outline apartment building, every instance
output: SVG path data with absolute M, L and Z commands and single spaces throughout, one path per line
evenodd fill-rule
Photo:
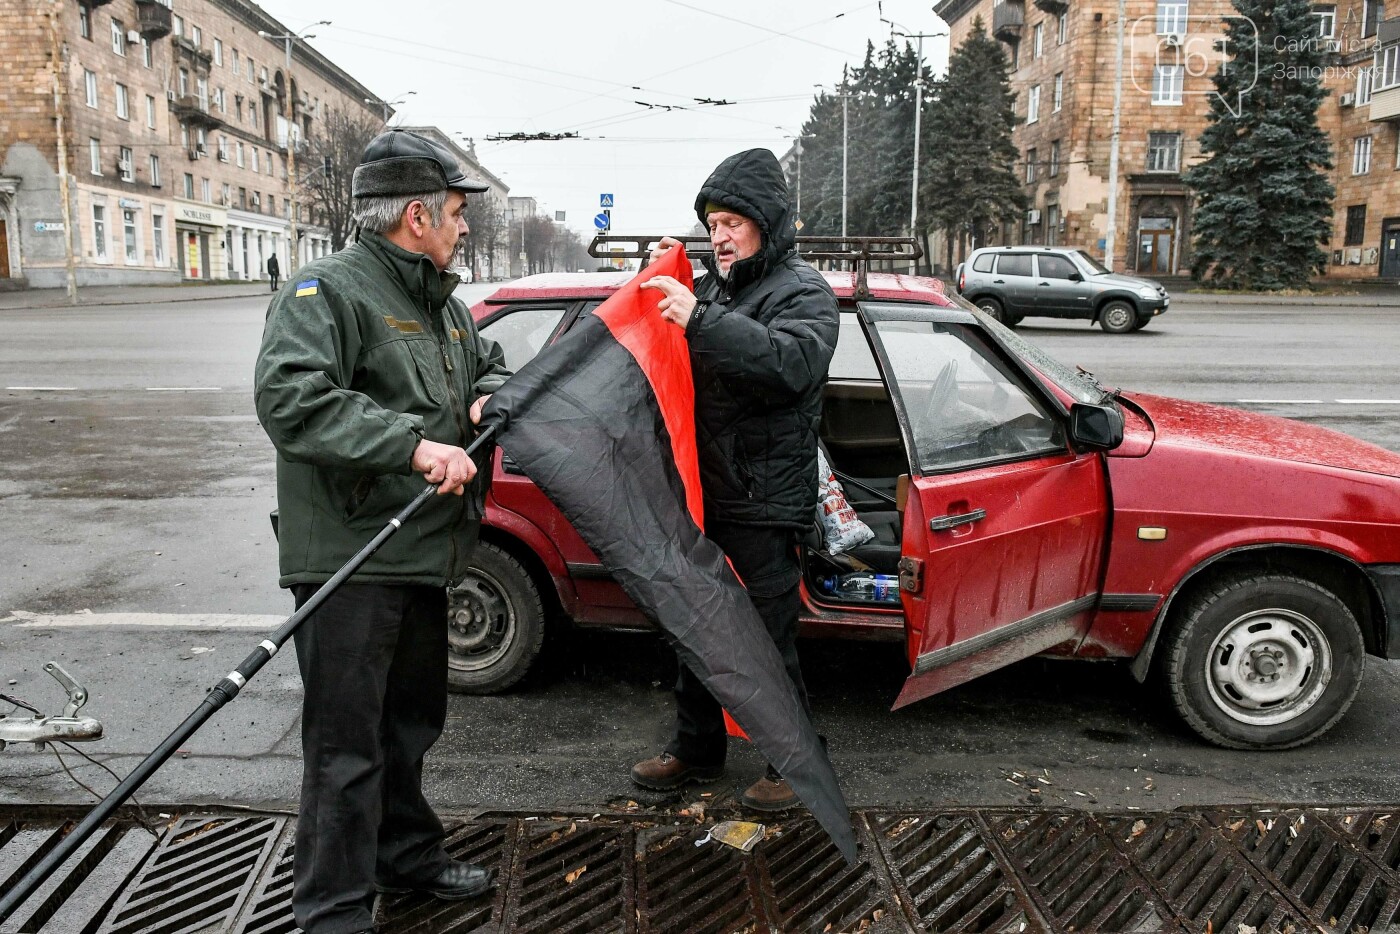
M 288 28 L 247 0 L 0 0 L 0 153 L 0 282 L 48 288 L 65 284 L 70 246 L 78 285 L 180 281 L 184 279 L 264 279 L 268 258 L 278 256 L 284 275 L 292 266 L 293 191 L 288 148 L 313 135 L 329 108 L 362 109 L 378 117 L 386 105 L 356 80 L 299 39 L 292 42 L 290 71 L 286 65 Z M 330 252 L 329 235 L 303 205 L 296 213 L 298 263 Z M 69 207 L 66 211 L 61 193 L 66 170 Z M 299 179 L 320 166 L 298 165 Z
M 1228 0 L 1127 0 L 1121 81 L 1116 78 L 1118 3 L 1104 0 L 943 0 L 935 10 L 950 26 L 953 48 L 966 39 L 977 17 L 1006 50 L 1018 119 L 1013 135 L 1031 205 L 1022 219 L 999 232 L 1000 242 L 1060 244 L 1082 248 L 1119 270 L 1160 277 L 1190 273 L 1194 197 L 1181 173 L 1202 158 L 1198 139 L 1208 123 L 1215 71 L 1225 59 L 1224 18 L 1238 13 Z M 1336 4 L 1317 4 L 1318 40 L 1328 54 L 1321 78 L 1331 93 L 1319 110 L 1319 123 L 1333 141 L 1337 195 L 1328 275 L 1344 277 L 1400 277 L 1400 155 L 1394 128 L 1400 120 L 1400 24 L 1384 21 L 1384 0 L 1341 0 Z M 1115 192 L 1110 193 L 1115 94 L 1119 99 L 1119 140 Z M 1388 242 L 1392 258 L 1380 262 Z
M 476 154 L 474 141 L 468 140 L 466 146 L 434 126 L 405 126 L 403 129 L 434 140 L 447 147 L 462 165 L 467 174 L 480 180 L 489 186 L 488 191 L 469 197 L 490 199 L 500 211 L 505 211 L 509 197 L 509 187 L 481 164 Z M 502 237 L 495 249 L 490 263 L 478 272 L 485 277 L 491 268 L 502 273 L 510 267 L 508 238 Z M 471 263 L 459 248 L 457 266 L 470 269 Z

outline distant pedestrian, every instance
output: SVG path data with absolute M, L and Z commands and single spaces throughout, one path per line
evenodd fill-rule
M 270 280 L 271 291 L 277 291 L 280 274 L 280 264 L 275 254 L 268 259 L 267 266 L 267 270 Z

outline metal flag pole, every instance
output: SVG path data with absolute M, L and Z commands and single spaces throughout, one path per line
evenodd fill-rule
M 17 886 L 0 895 L 0 924 L 27 900 L 50 875 L 77 850 L 106 819 L 153 775 L 183 743 L 223 706 L 236 698 L 243 687 L 277 652 L 307 618 L 349 578 L 419 509 L 437 493 L 438 486 L 429 484 L 335 574 L 300 608 L 266 639 L 262 641 L 242 663 L 214 686 L 195 710 L 106 797 L 100 801 L 66 837 L 21 879 Z M 496 425 L 485 428 L 465 450 L 469 456 L 495 434 Z

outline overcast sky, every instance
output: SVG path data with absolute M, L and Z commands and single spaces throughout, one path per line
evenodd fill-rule
M 725 155 L 763 145 L 781 156 L 806 117 L 817 84 L 839 82 L 843 64 L 861 62 L 868 39 L 881 46 L 892 29 L 880 16 L 896 21 L 909 33 L 946 33 L 929 0 L 758 0 L 749 3 L 666 0 L 454 2 L 436 0 L 260 0 L 263 7 L 293 31 L 325 18 L 333 25 L 316 27 L 310 43 L 387 101 L 404 98 L 394 122 L 432 125 L 476 140 L 478 157 L 518 195 L 534 196 L 546 211 L 566 210 L 568 225 L 591 235 L 601 192 L 614 193 L 613 226 L 617 233 L 683 233 L 694 223 L 691 202 L 709 172 Z M 488 142 L 486 137 L 517 132 L 577 132 L 586 139 L 519 143 Z M 924 40 L 924 59 L 937 74 L 945 68 L 948 41 L 942 37 Z M 695 98 L 734 101 L 730 106 L 702 105 Z M 668 111 L 635 102 L 690 108 Z

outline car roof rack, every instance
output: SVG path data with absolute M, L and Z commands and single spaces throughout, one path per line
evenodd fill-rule
M 851 263 L 855 274 L 855 297 L 858 301 L 872 298 L 867 282 L 867 270 L 870 262 L 916 262 L 925 255 L 917 239 L 910 237 L 871 237 L 796 237 L 796 249 L 801 257 L 808 260 L 823 260 Z M 641 268 L 645 268 L 652 250 L 666 235 L 623 235 L 601 234 L 594 237 L 588 248 L 588 255 L 600 259 L 635 258 L 643 260 Z M 692 257 L 714 253 L 709 238 L 702 236 L 672 237 L 684 244 L 687 254 Z

